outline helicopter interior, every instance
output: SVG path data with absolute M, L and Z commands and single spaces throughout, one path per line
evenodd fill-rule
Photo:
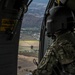
M 30 5 L 33 0 L 0 0 L 0 75 L 17 75 L 17 69 L 18 63 L 17 65 L 18 57 L 18 51 L 19 43 L 20 33 L 23 17 L 25 13 L 27 13 L 29 5 Z M 39 49 L 38 63 L 40 62 L 43 57 L 45 52 L 50 44 L 52 43 L 52 39 L 51 38 L 47 36 L 46 25 L 46 20 L 49 14 L 49 11 L 53 5 L 54 0 L 49 0 L 48 4 L 45 11 L 44 17 L 42 23 L 40 34 Z M 34 60 L 34 63 L 36 63 L 36 60 Z M 32 49 L 33 49 L 32 45 L 31 48 Z

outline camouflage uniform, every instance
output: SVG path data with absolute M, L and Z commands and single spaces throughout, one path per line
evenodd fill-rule
M 71 32 L 67 32 L 59 36 L 56 40 L 50 47 L 44 56 L 42 60 L 38 66 L 38 68 L 37 69 L 33 71 L 33 75 L 75 75 L 75 61 L 74 63 L 75 57 L 75 47 L 74 49 L 75 44 L 74 40 L 75 40 L 74 34 Z M 59 71 L 60 74 L 57 73 L 58 69 Z

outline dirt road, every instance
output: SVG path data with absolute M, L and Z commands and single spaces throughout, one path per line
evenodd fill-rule
M 37 68 L 35 64 L 34 66 L 33 59 L 39 60 L 35 57 L 31 57 L 22 55 L 18 55 L 18 75 L 26 75 L 30 73 L 31 72 L 26 72 L 29 70 L 30 71 L 31 70 L 32 71 Z

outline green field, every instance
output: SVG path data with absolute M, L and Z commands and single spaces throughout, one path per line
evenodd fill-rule
M 35 40 L 20 40 L 19 43 L 19 54 L 29 56 L 37 56 L 38 54 L 39 45 L 39 41 Z M 33 48 L 30 47 L 33 46 Z
M 19 43 L 20 46 L 33 46 L 31 45 L 35 46 L 38 46 L 39 45 L 39 41 L 35 40 L 20 40 Z

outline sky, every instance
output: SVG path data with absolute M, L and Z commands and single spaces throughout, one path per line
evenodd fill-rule
M 42 3 L 46 3 L 50 0 L 34 0 L 32 1 Z
M 33 1 L 30 5 L 31 8 L 33 6 L 34 8 L 34 4 L 36 9 L 36 5 L 38 5 L 37 9 L 38 8 L 42 6 L 45 6 L 46 7 L 49 1 L 50 0 L 33 0 Z

